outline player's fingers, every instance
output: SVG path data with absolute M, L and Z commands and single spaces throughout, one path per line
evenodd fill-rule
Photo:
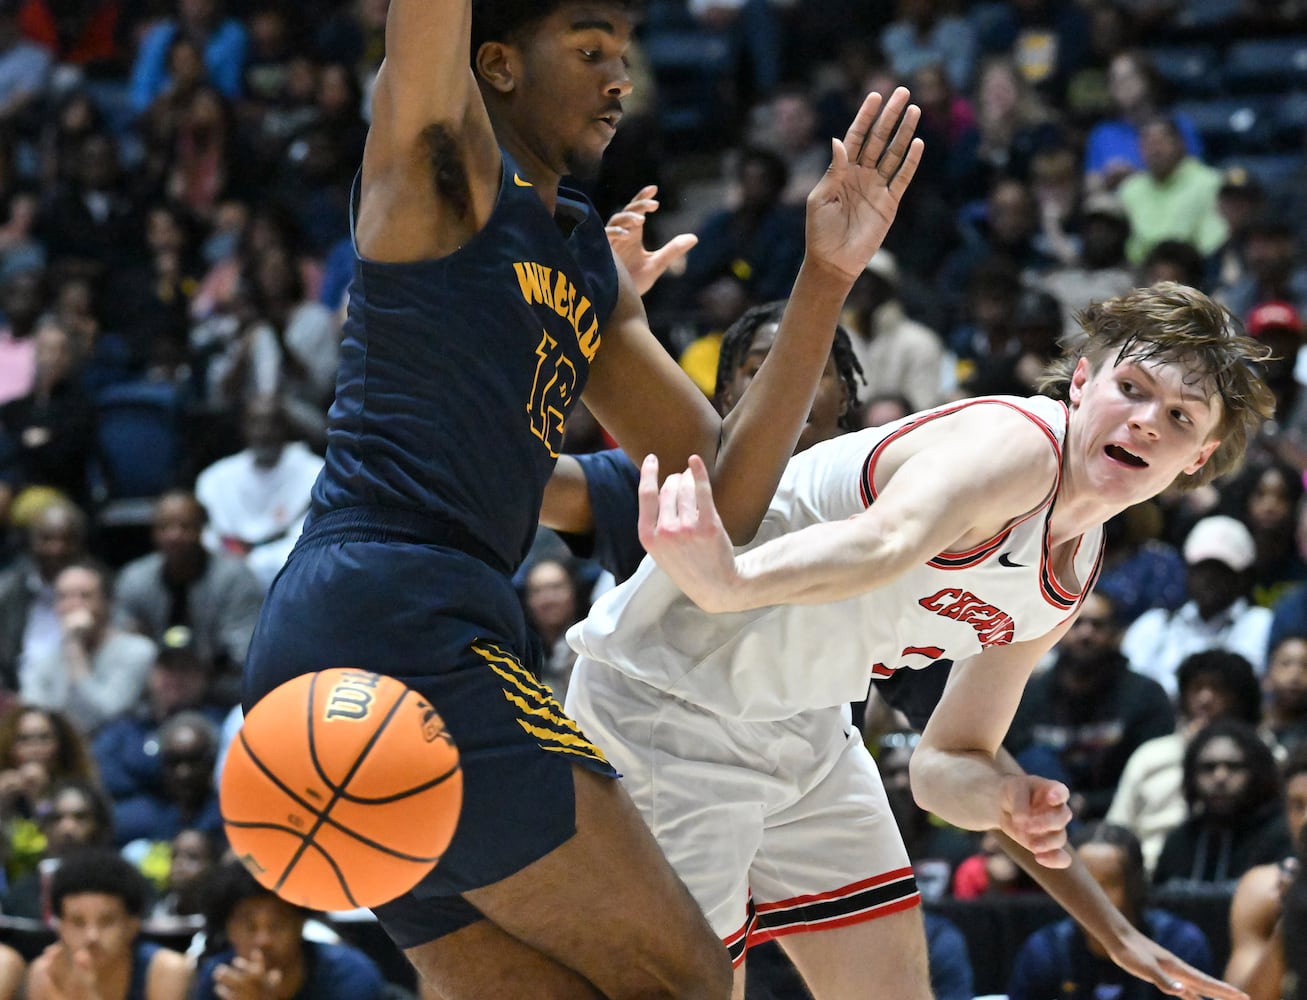
M 631 200 L 632 203 L 649 200 L 655 198 L 658 190 L 657 185 L 650 184 L 645 186 L 639 190 Z
M 638 491 L 639 516 L 638 521 L 638 532 L 643 545 L 647 549 L 657 524 L 659 505 L 658 463 L 656 455 L 648 454 L 642 463 Z
M 880 109 L 863 145 L 853 158 L 863 166 L 876 166 L 885 156 L 900 130 L 900 122 L 909 107 L 910 93 L 905 87 L 897 87 Z M 911 134 L 902 139 L 902 148 L 905 150 Z M 891 170 L 882 171 L 887 177 L 892 175 Z M 912 125 L 915 130 L 915 118 Z
M 1161 974 L 1155 980 L 1159 988 L 1165 990 L 1168 984 L 1174 989 L 1187 990 L 1193 995 L 1200 997 L 1209 997 L 1215 1000 L 1248 1000 L 1248 996 L 1245 992 L 1230 984 L 1196 969 L 1173 954 L 1168 953 L 1160 965 Z
M 918 137 L 912 139 L 903 162 L 888 184 L 889 191 L 897 198 L 901 198 L 903 194 L 915 175 L 920 164 L 924 149 L 924 141 Z
M 920 108 L 915 104 L 907 107 L 904 111 L 901 120 L 876 164 L 877 173 L 888 182 L 893 179 L 903 163 L 910 148 L 920 117 Z M 869 162 L 869 157 L 864 162 Z
M 871 130 L 884 101 L 880 94 L 874 91 L 867 94 L 849 127 L 843 141 L 850 157 L 856 160 L 867 143 Z
M 693 234 L 681 234 L 671 239 L 662 247 L 650 254 L 651 261 L 656 267 L 664 269 L 685 256 L 698 242 L 698 237 Z
M 703 513 L 712 510 L 714 505 L 712 491 L 711 478 L 703 461 L 699 455 L 692 455 L 689 460 L 689 472 L 693 479 L 696 508 L 698 512 Z
M 612 216 L 608 221 L 606 228 L 619 227 L 626 229 L 632 229 L 642 226 L 644 222 L 644 216 L 638 212 L 628 211 L 624 210 Z
M 677 503 L 682 523 L 692 525 L 697 522 L 699 509 L 698 507 L 697 480 L 691 467 L 679 475 L 677 486 Z

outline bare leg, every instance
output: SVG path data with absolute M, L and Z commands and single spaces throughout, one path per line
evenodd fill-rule
M 847 1000 L 858 997 L 892 997 L 896 1000 L 931 1000 L 932 996 L 921 907 L 915 908 L 845 927 L 830 930 L 788 935 L 778 940 L 804 979 L 815 1000 Z
M 731 990 L 731 965 L 725 948 L 711 929 L 692 897 L 663 857 L 646 825 L 618 782 L 577 766 L 574 770 L 577 832 L 571 839 L 545 857 L 498 883 L 469 892 L 465 896 L 502 934 L 477 924 L 455 934 L 405 951 L 409 959 L 447 1000 L 512 996 L 606 997 L 610 1000 L 726 1000 Z M 472 976 L 527 956 L 522 951 L 506 949 L 505 936 L 539 955 L 538 977 L 526 995 L 502 984 L 485 990 Z M 558 993 L 541 993 L 540 982 L 548 983 Z
M 488 921 L 480 921 L 430 943 L 407 950 L 406 954 L 420 972 L 420 1000 L 496 1000 L 509 997 L 529 997 L 549 1000 L 603 1000 L 595 988 L 575 973 L 507 934 Z

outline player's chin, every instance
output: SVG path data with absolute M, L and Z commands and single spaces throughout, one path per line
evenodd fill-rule
M 608 145 L 607 140 L 596 145 L 584 148 L 574 147 L 568 152 L 565 158 L 568 173 L 573 179 L 584 182 L 593 182 L 598 178 L 602 164 L 603 155 Z

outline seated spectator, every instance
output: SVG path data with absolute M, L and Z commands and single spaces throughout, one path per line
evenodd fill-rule
M 82 851 L 65 858 L 51 879 L 50 897 L 58 938 L 32 964 L 28 987 L 28 1000 L 62 1000 L 119 997 L 129 1000 L 185 1000 L 189 992 L 191 969 L 184 955 L 140 939 L 141 924 L 148 904 L 149 888 L 144 878 L 126 861 L 111 851 Z
M 155 644 L 144 637 L 121 630 L 110 621 L 111 586 L 106 569 L 87 561 L 71 563 L 55 580 L 56 612 L 60 620 L 61 640 L 56 650 L 25 665 L 20 674 L 20 694 L 26 703 L 63 711 L 81 732 L 91 737 L 103 724 L 128 712 L 143 694 L 148 670 L 155 657 Z
M 1268 639 L 1268 651 L 1273 648 L 1287 635 L 1307 635 L 1307 582 L 1288 587 L 1272 606 L 1272 619 Z M 1307 562 L 1307 495 L 1298 501 L 1295 512 L 1294 535 L 1298 556 Z
M 1129 508 L 1110 520 L 1105 527 L 1105 548 L 1102 568 L 1096 589 L 1110 599 L 1117 610 L 1117 620 L 1123 626 L 1128 626 L 1146 611 L 1157 607 L 1173 612 L 1183 605 L 1187 597 L 1185 563 L 1179 551 L 1161 537 L 1164 518 L 1157 502 L 1149 501 Z
M 1177 669 L 1179 723 L 1176 732 L 1147 741 L 1134 752 L 1127 762 L 1106 817 L 1110 823 L 1126 826 L 1141 839 L 1147 869 L 1153 871 L 1166 835 L 1186 817 L 1186 807 L 1183 792 L 1183 761 L 1186 746 L 1193 735 L 1215 719 L 1232 717 L 1254 727 L 1260 723 L 1261 690 L 1250 663 L 1240 655 L 1219 649 L 1189 655 Z
M 1008 987 L 1008 1000 L 1070 1000 L 1083 997 L 1141 1000 L 1166 996 L 1150 983 L 1132 977 L 1112 960 L 1095 938 L 1087 934 L 1069 917 L 1033 933 L 1017 953 Z M 1074 838 L 1080 860 L 1105 893 L 1131 923 L 1159 945 L 1203 972 L 1215 972 L 1210 944 L 1200 927 L 1167 911 L 1149 906 L 1147 880 L 1139 841 L 1128 829 L 1105 823 L 1090 826 Z
M 1253 727 L 1233 719 L 1216 719 L 1193 737 L 1185 751 L 1183 785 L 1188 817 L 1167 835 L 1152 878 L 1160 886 L 1174 881 L 1225 884 L 1233 883 L 1254 865 L 1276 862 L 1291 852 L 1291 847 L 1280 804 L 1280 787 L 1274 756 Z
M 1037 394 L 1042 373 L 1059 352 L 1058 344 L 1062 337 L 1063 321 L 1060 303 L 1051 294 L 1034 287 L 1025 287 L 1018 297 L 1011 314 L 1008 339 L 991 354 L 977 358 L 973 370 L 963 382 L 963 390 L 970 395 L 1010 395 L 1027 396 Z
M 1304 828 L 1307 824 L 1307 747 L 1303 747 L 1290 754 L 1281 771 L 1284 793 L 1284 813 L 1294 850 L 1293 854 L 1277 862 L 1252 867 L 1241 877 L 1236 887 L 1230 913 L 1231 953 L 1222 978 L 1251 994 L 1257 1000 L 1256 982 L 1267 979 L 1263 966 L 1274 966 L 1279 972 L 1270 995 L 1275 1000 L 1291 994 L 1283 991 L 1284 970 L 1281 920 L 1284 897 L 1294 876 L 1297 858 L 1302 856 L 1305 843 Z
M 252 398 L 245 404 L 242 428 L 246 449 L 219 461 L 201 472 L 196 481 L 195 494 L 209 516 L 203 535 L 206 547 L 213 553 L 223 552 L 243 558 L 265 588 L 270 585 L 300 534 L 309 506 L 311 489 L 323 465 L 323 460 L 299 440 L 289 440 L 289 429 L 281 399 L 273 394 Z
M 10 273 L 0 267 L 0 341 L 0 405 L 27 395 L 32 389 L 35 378 L 34 334 L 45 304 L 43 300 L 45 291 L 42 270 L 33 267 Z M 0 257 L 4 257 L 7 268 L 15 234 L 10 231 L 5 234 L 9 239 L 0 242 Z M 13 226 L 13 204 L 8 228 Z
M 135 62 L 131 70 L 131 103 L 137 114 L 144 112 L 169 85 L 167 70 L 168 53 L 176 37 L 184 36 L 202 48 L 209 79 L 228 98 L 240 97 L 241 80 L 248 46 L 247 32 L 238 19 L 223 16 L 220 0 L 177 0 L 177 14 L 150 27 L 141 40 Z
M 1079 212 L 1080 232 L 1075 254 L 1070 261 L 1039 276 L 1036 280 L 1037 286 L 1057 297 L 1063 309 L 1064 330 L 1071 332 L 1076 330 L 1074 315 L 1092 302 L 1123 294 L 1136 286 L 1135 274 L 1125 258 L 1125 248 L 1130 226 L 1119 197 L 1109 191 L 1089 195 L 1081 204 Z
M 526 573 L 523 598 L 528 623 L 539 637 L 544 649 L 543 678 L 561 704 L 565 697 L 577 654 L 566 642 L 566 630 L 584 617 L 588 601 L 581 595 L 573 568 L 560 559 L 544 558 L 535 562 Z
M 146 919 L 147 932 L 158 934 L 198 933 L 204 928 L 203 907 L 208 881 L 220 860 L 224 845 L 219 838 L 196 828 L 185 828 L 174 836 L 170 846 L 168 871 L 159 897 L 155 902 Z
M 158 750 L 162 774 L 158 787 L 118 800 L 114 807 L 115 842 L 123 848 L 123 853 L 145 871 L 161 880 L 165 879 L 171 840 L 183 829 L 193 828 L 220 837 L 223 829 L 217 794 L 214 787 L 214 771 L 218 746 L 218 727 L 207 717 L 195 711 L 182 711 L 170 717 L 159 729 Z
M 1263 681 L 1265 696 L 1265 722 L 1279 749 L 1290 754 L 1299 746 L 1307 743 L 1307 636 L 1287 635 L 1272 648 L 1267 671 Z
M 86 557 L 87 518 L 81 509 L 67 499 L 55 499 L 39 508 L 24 529 L 25 552 L 0 575 L 0 689 L 17 690 L 21 665 L 56 652 L 62 637 L 55 607 L 54 582 L 60 572 L 76 559 Z
M 816 103 L 811 92 L 805 88 L 791 86 L 778 89 L 766 106 L 761 109 L 763 121 L 754 131 L 753 142 L 777 153 L 785 160 L 790 182 L 782 196 L 782 202 L 794 205 L 805 205 L 808 194 L 821 179 L 831 161 L 830 143 L 819 134 Z
M 342 944 L 325 944 L 306 940 L 302 932 L 311 912 L 291 905 L 257 883 L 239 861 L 231 860 L 218 865 L 209 881 L 205 914 L 208 941 L 196 980 L 195 1000 L 274 996 L 283 1000 L 381 1000 L 385 990 L 383 978 L 372 960 L 353 947 Z
M 940 10 L 940 5 L 929 0 L 900 0 L 896 5 L 897 17 L 882 30 L 880 39 L 881 49 L 898 79 L 907 79 L 922 66 L 938 64 L 943 67 L 952 86 L 960 91 L 966 91 L 971 87 L 975 66 L 977 44 L 973 30 L 964 18 Z
M 1004 851 L 995 831 L 986 831 L 982 836 L 978 852 L 963 860 L 955 870 L 952 890 L 954 898 L 964 900 L 1038 892 L 1039 888 L 1032 878 Z
M 847 297 L 842 323 L 848 330 L 852 347 L 867 384 L 866 395 L 899 394 L 906 396 L 913 412 L 938 405 L 943 399 L 942 385 L 946 355 L 942 341 L 937 332 L 909 317 L 899 297 L 900 276 L 896 260 L 888 250 L 880 249 L 870 260 Z
M 915 803 L 910 786 L 909 762 L 920 736 L 909 729 L 886 731 L 877 741 L 876 763 L 883 782 L 891 810 L 905 843 L 923 900 L 933 902 L 948 897 L 954 872 L 961 863 L 976 851 L 977 835 L 939 822 Z
M 36 868 L 20 876 L 10 884 L 0 904 L 0 910 L 8 915 L 33 919 L 46 919 L 50 916 L 48 884 L 50 873 L 58 867 L 62 859 L 82 849 L 93 847 L 108 847 L 112 839 L 111 807 L 107 799 L 94 782 L 78 779 L 69 779 L 54 784 L 45 800 L 38 806 L 37 819 L 44 842 Z
M 1145 169 L 1126 178 L 1119 187 L 1119 194 L 1129 220 L 1131 233 L 1126 246 L 1127 259 L 1138 265 L 1157 243 L 1170 238 L 1190 242 L 1206 257 L 1224 245 L 1228 235 L 1227 224 L 1217 209 L 1217 196 L 1222 180 L 1220 172 L 1187 152 L 1180 126 L 1170 117 L 1158 116 L 1146 121 L 1139 134 Z
M 750 105 L 766 99 L 780 81 L 782 68 L 784 37 L 782 16 L 779 8 L 787 5 L 778 0 L 687 0 L 686 6 L 701 30 L 722 35 L 728 40 L 735 55 L 735 61 L 747 63 L 749 70 L 743 104 Z
M 1307 581 L 1307 563 L 1300 554 L 1295 539 L 1296 513 L 1299 502 L 1304 494 L 1301 474 L 1269 455 L 1250 456 L 1246 465 L 1234 479 L 1222 486 L 1223 510 L 1248 525 L 1255 543 L 1255 557 L 1249 571 L 1252 602 L 1270 609 L 1291 587 Z
M 718 278 L 731 275 L 741 282 L 748 299 L 758 302 L 788 297 L 803 256 L 803 213 L 796 207 L 782 204 L 781 197 L 788 183 L 788 169 L 777 154 L 757 148 L 741 150 L 733 172 L 739 192 L 738 205 L 712 213 L 694 230 L 700 241 L 686 256 L 686 270 L 677 290 L 690 302 Z
M 116 612 L 124 626 L 159 641 L 169 628 L 179 625 L 189 627 L 198 655 L 213 664 L 217 673 L 215 697 L 229 702 L 237 696 L 239 670 L 260 611 L 264 593 L 262 585 L 242 559 L 224 553 L 211 555 L 201 542 L 207 513 L 193 493 L 173 490 L 156 501 L 152 530 L 154 551 L 125 565 L 118 576 Z
M 1165 281 L 1173 281 L 1200 289 L 1205 287 L 1204 271 L 1205 265 L 1203 255 L 1189 242 L 1174 239 L 1161 241 L 1148 253 L 1140 266 L 1140 285 L 1146 286 Z
M 1281 216 L 1267 215 L 1252 223 L 1246 231 L 1244 252 L 1246 268 L 1244 275 L 1230 287 L 1223 289 L 1219 300 L 1246 323 L 1259 305 L 1279 302 L 1292 306 L 1300 316 L 1307 310 L 1307 266 L 1302 263 L 1298 232 Z
M 1107 78 L 1109 95 L 1118 116 L 1098 122 L 1090 131 L 1086 141 L 1085 160 L 1086 183 L 1090 190 L 1114 189 L 1127 177 L 1145 167 L 1140 138 L 1141 127 L 1164 110 L 1162 79 L 1146 53 L 1135 49 L 1115 54 L 1109 65 Z M 1184 149 L 1193 156 L 1202 156 L 1201 141 L 1196 130 L 1188 119 L 1176 115 L 1175 120 L 1183 137 Z
M 164 770 L 160 752 L 160 728 L 165 722 L 183 711 L 198 711 L 220 726 L 227 711 L 209 700 L 213 669 L 196 650 L 188 629 L 179 625 L 165 632 L 147 677 L 144 697 L 131 713 L 108 724 L 97 733 L 92 748 L 104 790 L 117 802 L 139 795 L 158 793 L 163 782 Z
M 0 835 L 3 839 L 4 876 L 9 882 L 34 868 L 45 846 L 45 840 L 37 820 L 38 807 L 45 801 L 53 785 L 66 780 L 95 781 L 95 767 L 85 740 L 61 713 L 19 703 L 0 716 Z
M 79 355 L 68 330 L 48 317 L 40 322 L 34 340 L 36 371 L 32 392 L 0 407 L 0 481 L 14 496 L 17 510 L 23 490 L 51 489 L 84 507 L 90 502 L 90 486 L 87 472 L 93 452 L 96 418 L 92 402 L 84 393 L 77 378 Z
M 1247 527 L 1239 519 L 1215 514 L 1197 522 L 1186 537 L 1182 552 L 1186 563 L 1189 600 L 1174 613 L 1160 608 L 1145 612 L 1127 630 L 1122 641 L 1122 652 L 1128 657 L 1132 669 L 1158 681 L 1173 696 L 1177 689 L 1176 668 L 1188 654 L 1206 649 L 1224 649 L 1244 655 L 1260 676 L 1264 671 L 1271 614 L 1268 609 L 1253 606 L 1249 600 L 1249 573 L 1256 556 L 1255 542 Z
M 1004 745 L 1028 771 L 1064 782 L 1071 791 L 1070 806 L 1079 820 L 1100 820 L 1107 812 L 1128 758 L 1141 744 L 1174 731 L 1175 719 L 1169 696 L 1158 682 L 1133 672 L 1119 650 L 1120 634 L 1111 601 L 1096 590 L 1086 597 L 1072 627 L 1055 648 L 1056 657 L 1051 668 L 1031 679 L 1024 692 Z

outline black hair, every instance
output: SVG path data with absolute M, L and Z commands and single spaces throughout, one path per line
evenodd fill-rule
M 1190 242 L 1176 239 L 1160 241 L 1146 254 L 1141 267 L 1145 273 L 1157 264 L 1171 264 L 1181 272 L 1181 282 L 1191 287 L 1201 289 L 1205 283 L 1206 265 L 1204 257 Z
M 1280 459 L 1269 454 L 1258 454 L 1245 464 L 1238 474 L 1222 486 L 1219 510 L 1243 521 L 1247 516 L 1249 503 L 1260 484 L 1262 477 L 1268 472 L 1276 472 L 1284 484 L 1291 512 L 1290 521 L 1296 519 L 1299 504 L 1304 495 L 1302 475 Z
M 1281 765 L 1280 775 L 1283 786 L 1287 786 L 1292 779 L 1302 774 L 1307 774 L 1307 742 L 1300 742 L 1292 748 Z
M 510 42 L 572 0 L 472 0 L 471 9 L 470 59 L 475 65 L 476 54 L 484 43 L 493 41 Z M 617 7 L 631 13 L 637 12 L 642 0 L 601 0 L 601 4 Z
M 213 954 L 229 946 L 226 925 L 239 904 L 249 899 L 280 898 L 271 890 L 261 885 L 239 860 L 230 858 L 219 863 L 210 871 L 204 888 L 202 909 L 206 931 L 206 954 Z M 315 912 L 282 900 L 287 905 L 307 918 L 313 916 Z
M 89 893 L 108 895 L 120 899 L 130 916 L 143 919 L 150 897 L 150 885 L 139 870 L 114 850 L 99 847 L 82 849 L 69 854 L 62 859 L 52 878 L 50 885 L 51 912 L 56 916 L 62 916 L 62 903 L 68 896 Z
M 1149 901 L 1148 878 L 1140 840 L 1132 831 L 1123 826 L 1103 821 L 1099 821 L 1077 829 L 1072 838 L 1073 845 L 1078 848 L 1091 844 L 1105 844 L 1121 850 L 1125 860 L 1124 885 L 1126 900 L 1126 915 L 1137 927 L 1142 920 Z
M 38 807 L 38 821 L 45 821 L 52 811 L 55 801 L 63 794 L 70 791 L 82 795 L 89 805 L 96 830 L 92 843 L 96 846 L 106 846 L 112 841 L 113 829 L 112 806 L 106 795 L 96 782 L 82 778 L 67 778 L 54 782 Z
M 738 369 L 742 366 L 759 329 L 768 324 L 779 324 L 787 304 L 786 300 L 776 300 L 748 308 L 724 333 L 721 340 L 713 402 L 719 412 L 723 409 L 725 391 Z M 862 368 L 854 353 L 848 331 L 837 325 L 832 346 L 832 353 L 838 375 L 846 390 L 848 404 L 839 419 L 839 427 L 845 431 L 858 430 L 858 390 L 864 381 Z
M 1192 815 L 1203 806 L 1197 785 L 1197 761 L 1203 750 L 1216 739 L 1227 738 L 1233 741 L 1242 752 L 1249 776 L 1239 814 L 1244 815 L 1260 806 L 1277 800 L 1280 792 L 1279 772 L 1273 755 L 1254 727 L 1237 719 L 1219 718 L 1208 724 L 1193 737 L 1186 749 L 1183 761 L 1183 793 Z
M 1234 652 L 1218 649 L 1210 649 L 1190 655 L 1181 662 L 1176 671 L 1177 688 L 1182 705 L 1185 690 L 1202 677 L 1214 680 L 1231 698 L 1230 716 L 1252 726 L 1257 725 L 1261 719 L 1262 694 L 1260 684 L 1252 666 L 1246 658 Z

